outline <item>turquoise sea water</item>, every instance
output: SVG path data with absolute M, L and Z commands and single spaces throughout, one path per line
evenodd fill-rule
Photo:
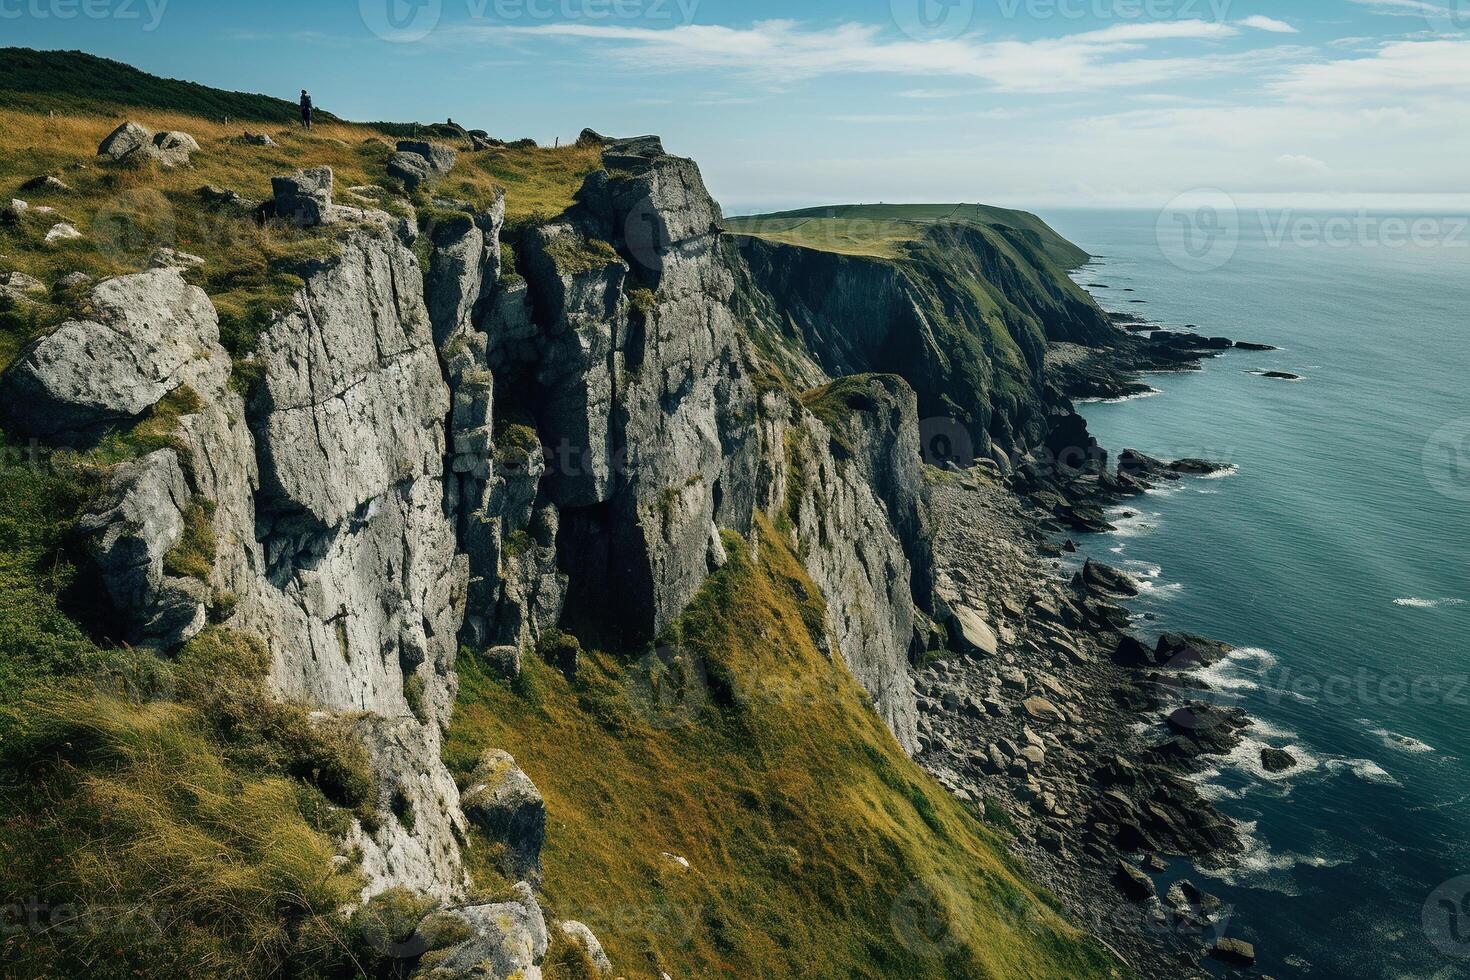
M 1147 577 L 1148 589 L 1136 606 L 1144 632 L 1182 628 L 1226 640 L 1240 649 L 1207 675 L 1221 702 L 1242 704 L 1258 720 L 1245 747 L 1206 774 L 1206 792 L 1250 831 L 1242 867 L 1212 877 L 1180 869 L 1238 909 L 1228 933 L 1257 942 L 1262 971 L 1280 977 L 1470 977 L 1470 877 L 1470 816 L 1470 234 L 1462 217 L 1242 213 L 1234 247 L 1182 249 L 1191 222 L 1140 212 L 1073 211 L 1044 214 L 1057 230 L 1098 257 L 1077 275 L 1107 309 L 1132 311 L 1165 325 L 1279 345 L 1278 353 L 1229 352 L 1198 373 L 1148 376 L 1158 396 L 1080 407 L 1098 441 L 1114 452 L 1130 446 L 1162 457 L 1201 456 L 1234 464 L 1239 471 L 1223 479 L 1189 480 L 1118 509 L 1119 532 L 1082 541 L 1083 551 Z M 1291 772 L 1269 777 L 1259 765 L 1261 745 L 1287 747 L 1302 763 Z M 1247 372 L 1271 369 L 1303 375 L 1301 382 L 1273 381 Z

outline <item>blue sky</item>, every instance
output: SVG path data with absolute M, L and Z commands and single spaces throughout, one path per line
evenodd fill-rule
M 307 86 L 320 106 L 354 119 L 453 119 L 507 137 L 572 138 L 586 125 L 610 134 L 661 133 L 671 151 L 695 157 L 728 212 L 850 201 L 982 201 L 1023 206 L 1155 206 L 1198 188 L 1223 188 L 1242 204 L 1350 207 L 1467 207 L 1470 197 L 1470 0 L 817 0 L 798 4 L 751 0 L 342 0 L 328 3 L 207 3 L 202 0 L 0 0 L 0 44 L 84 49 L 166 75 L 287 97 Z

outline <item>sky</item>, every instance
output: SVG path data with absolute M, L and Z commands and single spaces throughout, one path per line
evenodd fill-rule
M 1019 207 L 1159 207 L 1182 196 L 1227 192 L 1240 206 L 1470 210 L 1470 0 L 806 0 L 365 0 L 214 2 L 203 0 L 0 0 L 0 44 L 86 50 L 162 75 L 289 98 L 308 87 L 319 107 L 356 120 L 453 120 L 507 138 L 572 139 L 586 126 L 610 135 L 661 134 L 669 151 L 694 158 L 729 215 L 831 203 L 971 200 Z

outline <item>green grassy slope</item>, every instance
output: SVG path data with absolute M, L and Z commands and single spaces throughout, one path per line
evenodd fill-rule
M 940 978 L 1109 976 L 1117 962 L 1064 920 L 1004 853 L 1003 830 L 945 792 L 901 751 L 853 678 L 813 640 L 825 619 L 820 596 L 777 531 L 761 522 L 756 549 L 727 533 L 731 561 L 711 578 L 658 648 L 637 657 L 584 652 L 574 681 L 532 657 L 514 683 L 494 678 L 470 655 L 461 659 L 461 695 L 445 758 L 462 779 L 487 747 L 505 747 L 532 777 L 548 801 L 545 892 L 555 914 L 591 924 L 625 977 L 875 977 Z
M 1039 216 L 1026 212 L 976 204 L 884 204 L 828 206 L 767 214 L 726 218 L 724 228 L 728 233 L 753 235 L 790 244 L 842 253 L 894 257 L 900 253 L 897 243 L 920 240 L 932 226 L 949 224 L 1009 229 L 1034 235 L 1040 248 L 1052 262 L 1064 269 L 1082 265 L 1089 257 L 1087 253 L 1055 232 Z
M 77 51 L 43 51 L 0 47 L 0 106 L 69 112 L 92 111 L 115 113 L 118 107 L 149 108 L 200 116 L 217 121 L 226 116 L 243 121 L 289 123 L 300 117 L 296 102 L 264 95 L 223 91 L 192 82 L 156 77 L 130 66 Z M 337 118 L 328 113 L 321 112 L 324 122 Z

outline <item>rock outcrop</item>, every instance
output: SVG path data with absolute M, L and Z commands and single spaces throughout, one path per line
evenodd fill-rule
M 98 155 L 107 157 L 116 162 L 137 159 L 154 161 L 165 167 L 173 167 L 189 162 L 191 153 L 199 151 L 200 147 L 196 140 L 187 133 L 176 131 L 154 132 L 139 124 L 131 121 L 122 124 L 105 138 L 98 148 Z
M 0 407 L 8 430 L 50 441 L 78 445 L 90 443 L 125 423 L 134 421 L 172 391 L 187 383 L 199 387 L 214 358 L 227 358 L 219 345 L 218 317 L 203 290 L 185 283 L 177 269 L 161 269 L 104 281 L 91 292 L 95 320 L 69 321 L 27 349 L 5 373 L 3 385 L 7 395 Z

